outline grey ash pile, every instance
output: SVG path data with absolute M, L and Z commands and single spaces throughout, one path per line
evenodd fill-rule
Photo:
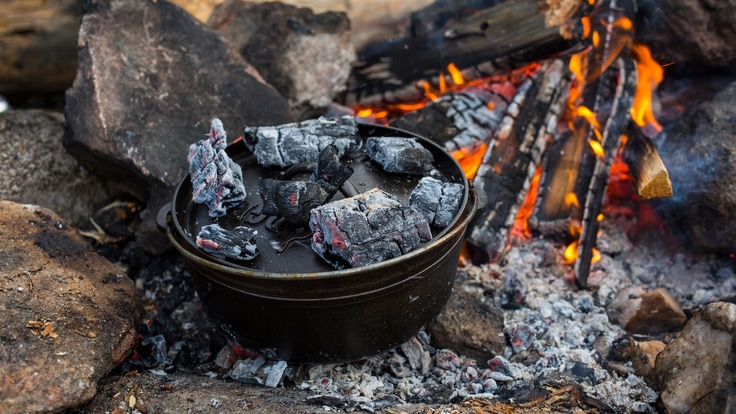
M 470 356 L 456 349 L 464 349 L 463 338 L 434 338 L 432 324 L 405 344 L 368 360 L 336 365 L 297 365 L 268 359 L 233 346 L 208 322 L 193 291 L 184 262 L 175 256 L 147 256 L 131 242 L 120 253 L 119 262 L 127 263 L 129 274 L 136 280 L 148 313 L 136 351 L 121 369 L 121 373 L 133 370 L 151 372 L 162 377 L 184 373 L 266 387 L 305 391 L 304 401 L 327 411 L 401 412 L 401 407 L 438 406 L 458 407 L 482 400 L 489 404 L 507 404 L 552 412 L 569 412 L 572 408 L 593 412 L 657 412 L 657 394 L 629 362 L 616 358 L 616 343 L 632 336 L 608 319 L 607 308 L 622 288 L 641 284 L 645 275 L 669 276 L 672 281 L 690 278 L 688 288 L 667 287 L 689 310 L 703 305 L 714 298 L 736 296 L 736 278 L 729 264 L 715 259 L 690 260 L 682 254 L 666 256 L 659 247 L 633 247 L 623 233 L 610 230 L 603 239 L 603 256 L 591 271 L 591 290 L 574 290 L 568 265 L 562 264 L 559 246 L 543 239 L 514 244 L 500 263 L 459 269 L 454 293 L 461 292 L 502 310 L 502 332 L 506 344 L 495 354 Z M 469 330 L 494 329 L 490 326 L 469 325 L 459 327 Z M 652 338 L 668 340 L 672 337 L 666 333 Z M 718 283 L 713 282 L 713 273 L 721 275 Z M 636 335 L 639 342 L 648 336 Z M 472 324 L 458 319 L 459 324 Z

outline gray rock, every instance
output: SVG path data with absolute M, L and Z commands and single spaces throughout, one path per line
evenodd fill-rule
M 79 62 L 77 75 L 73 87 L 67 91 L 65 111 L 67 126 L 63 142 L 68 151 L 97 174 L 123 183 L 129 191 L 145 200 L 151 193 L 169 191 L 183 179 L 188 170 L 187 155 L 189 145 L 203 138 L 213 118 L 221 119 L 227 131 L 235 136 L 246 126 L 294 122 L 286 100 L 276 90 L 260 81 L 256 72 L 215 32 L 197 21 L 183 10 L 165 0 L 155 2 L 91 0 L 83 2 L 85 9 L 79 35 Z M 148 220 L 154 221 L 159 205 L 148 205 Z
M 64 118 L 60 113 L 36 110 L 18 110 L 0 113 L 0 162 L 3 166 L 0 176 L 0 198 L 26 204 L 35 204 L 51 209 L 66 220 L 78 225 L 90 218 L 95 210 L 105 204 L 109 197 L 108 190 L 102 181 L 80 165 L 78 161 L 67 152 L 62 145 L 61 140 L 64 130 Z
M 712 99 L 702 103 L 680 118 L 679 122 L 669 127 L 658 137 L 659 149 L 672 181 L 674 196 L 656 201 L 657 209 L 673 229 L 678 229 L 695 250 L 730 254 L 736 244 L 736 165 L 733 161 L 736 157 L 736 108 L 733 104 L 736 100 L 736 82 L 732 82 Z
M 675 0 L 663 2 L 656 0 L 644 0 L 639 2 L 640 14 L 645 20 L 645 24 L 637 25 L 637 40 L 651 47 L 654 58 L 663 64 L 673 63 L 668 69 L 669 71 L 698 72 L 705 70 L 724 69 L 729 68 L 732 73 L 736 73 L 736 63 L 733 58 L 736 53 L 736 31 L 734 25 L 736 18 L 736 0 Z
M 686 315 L 679 304 L 666 290 L 659 288 L 647 291 L 642 286 L 629 286 L 620 289 L 612 301 L 607 305 L 606 310 L 610 320 L 622 327 L 631 333 L 653 335 L 673 331 L 681 327 L 687 320 Z
M 732 370 L 736 359 L 734 351 L 734 336 L 736 332 L 736 305 L 724 302 L 717 302 L 708 305 L 693 316 L 680 333 L 657 357 L 652 375 L 661 393 L 661 400 L 669 413 L 689 413 L 697 404 L 699 412 L 718 412 L 717 407 L 726 405 L 727 400 L 732 399 L 733 392 L 727 390 L 736 383 L 736 373 Z M 710 409 L 702 404 L 711 404 Z
M 0 406 L 4 413 L 57 412 L 80 405 L 95 395 L 97 382 L 125 359 L 135 345 L 137 321 L 141 312 L 140 301 L 133 282 L 116 266 L 89 250 L 88 244 L 54 212 L 37 206 L 17 204 L 9 201 L 0 201 L 0 238 L 5 241 L 0 248 L 0 324 Z
M 346 89 L 346 85 L 356 54 L 350 39 L 350 23 L 345 12 L 327 12 L 315 14 L 309 9 L 276 2 L 257 3 L 238 0 L 228 0 L 216 7 L 208 23 L 224 35 L 227 40 L 232 43 L 247 61 L 255 66 L 267 81 L 287 97 L 294 113 L 307 115 L 313 110 L 327 107 L 335 96 Z
M 427 330 L 431 337 L 433 346 L 454 349 L 474 358 L 484 361 L 496 355 L 503 353 L 506 343 L 503 330 L 504 316 L 502 311 L 494 307 L 490 301 L 484 301 L 478 295 L 465 291 L 462 287 L 456 286 L 446 306 L 438 317 L 428 325 Z

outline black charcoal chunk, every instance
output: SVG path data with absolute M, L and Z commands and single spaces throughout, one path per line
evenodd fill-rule
M 413 251 L 420 243 L 430 241 L 432 237 L 428 221 L 422 214 L 409 206 L 404 205 L 391 195 L 379 189 L 373 189 L 356 196 L 332 202 L 311 210 L 309 226 L 313 232 L 312 243 L 313 250 L 328 262 L 339 268 L 345 265 L 356 267 L 380 262 Z
M 310 180 L 320 185 L 327 193 L 329 199 L 336 194 L 345 181 L 347 181 L 354 171 L 352 167 L 342 163 L 338 155 L 338 150 L 333 144 L 323 149 L 320 153 L 317 167 L 310 177 Z
M 243 226 L 238 226 L 231 230 L 227 230 L 216 224 L 212 224 L 203 226 L 196 239 L 196 243 L 199 248 L 206 252 L 217 254 L 224 256 L 231 259 L 244 261 L 251 260 L 258 255 L 258 249 L 255 240 L 257 234 L 256 230 Z
M 431 177 L 423 177 L 411 193 L 409 199 L 410 206 L 414 208 L 424 215 L 430 223 L 439 228 L 444 228 L 450 225 L 450 224 L 459 211 L 463 200 L 464 186 L 457 183 L 447 183 Z
M 317 162 L 321 151 L 327 146 L 334 145 L 340 158 L 359 149 L 363 143 L 358 134 L 358 128 L 354 118 L 349 116 L 345 116 L 340 118 L 330 119 L 322 117 L 297 123 L 290 123 L 277 126 L 255 127 L 246 127 L 244 133 L 244 141 L 246 145 L 256 156 L 259 165 L 266 167 L 286 167 L 302 163 Z
M 226 214 L 227 209 L 241 204 L 246 199 L 246 194 L 241 167 L 233 161 L 225 152 L 226 144 L 226 134 L 222 122 L 218 119 L 214 119 L 211 124 L 211 128 L 208 139 L 202 140 L 190 146 L 187 159 L 189 163 L 189 171 L 193 189 L 193 202 L 209 205 L 209 217 L 220 217 Z
M 382 166 L 383 170 L 393 173 L 401 173 L 417 175 L 424 175 L 432 171 L 434 159 L 432 153 L 413 138 L 389 137 L 371 137 L 366 140 L 366 151 L 369 157 Z
M 324 203 L 328 198 L 327 192 L 317 183 L 309 181 L 290 181 L 271 179 L 263 179 L 260 183 L 260 194 L 263 200 L 262 214 L 282 217 L 291 223 L 298 224 L 307 224 L 309 221 L 311 209 Z

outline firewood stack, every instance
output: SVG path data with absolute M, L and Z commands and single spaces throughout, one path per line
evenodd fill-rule
M 357 68 L 355 80 L 364 87 L 353 90 L 357 105 L 390 108 L 403 99 L 416 99 L 430 87 L 440 87 L 448 80 L 439 65 L 456 64 L 466 80 L 474 80 L 471 87 L 444 95 L 422 108 L 390 120 L 391 125 L 414 131 L 438 142 L 450 152 L 465 155 L 479 150 L 483 155 L 472 181 L 482 204 L 465 237 L 474 263 L 478 264 L 502 258 L 522 205 L 526 203 L 534 207 L 527 224 L 533 233 L 556 239 L 567 244 L 576 283 L 585 288 L 596 253 L 595 249 L 610 170 L 617 156 L 621 154 L 636 181 L 636 191 L 642 199 L 672 195 L 671 184 L 663 163 L 650 139 L 632 119 L 631 112 L 638 89 L 637 62 L 631 48 L 633 42 L 635 5 L 632 1 L 612 0 L 597 2 L 594 8 L 585 3 L 566 8 L 565 17 L 549 20 L 560 8 L 541 11 L 540 1 L 508 2 L 486 9 L 463 22 L 455 22 L 434 34 L 404 42 L 397 50 L 403 50 L 404 56 L 388 54 L 373 62 L 364 59 Z M 425 52 L 421 46 L 433 36 L 443 36 L 443 42 L 425 58 L 412 60 L 404 55 Z M 500 26 L 504 28 L 504 44 L 488 41 L 489 33 L 496 32 Z M 422 75 L 421 79 L 408 79 L 401 62 L 414 64 L 413 73 Z M 526 196 L 531 192 L 537 198 L 530 202 Z M 538 188 L 531 188 L 538 173 Z M 551 27 L 544 22 L 557 22 Z

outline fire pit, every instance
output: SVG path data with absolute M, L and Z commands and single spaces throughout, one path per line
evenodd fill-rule
M 172 244 L 184 257 L 191 270 L 194 283 L 206 312 L 236 344 L 271 357 L 296 362 L 322 363 L 352 361 L 377 354 L 405 342 L 441 311 L 452 290 L 465 229 L 476 211 L 476 200 L 459 165 L 446 151 L 430 141 L 398 129 L 374 125 L 358 124 L 358 136 L 364 142 L 370 138 L 396 137 L 416 140 L 434 156 L 432 175 L 439 175 L 445 182 L 462 184 L 463 192 L 459 211 L 444 229 L 432 227 L 432 240 L 403 255 L 376 263 L 338 270 L 313 251 L 309 240 L 311 233 L 308 227 L 261 214 L 265 203 L 258 192 L 250 190 L 243 205 L 230 209 L 224 217 L 210 218 L 207 206 L 192 202 L 192 185 L 189 176 L 184 177 L 171 202 L 159 212 L 159 225 L 165 229 Z M 405 204 L 422 175 L 388 173 L 365 155 L 362 148 L 347 161 L 354 171 L 348 181 L 359 194 L 377 187 L 395 196 Z M 252 260 L 240 262 L 208 253 L 197 247 L 196 238 L 203 227 L 215 223 L 227 229 L 243 224 L 257 232 L 255 240 L 260 253 Z M 299 166 L 288 169 L 261 166 L 241 141 L 227 147 L 227 153 L 243 170 L 243 181 L 247 189 L 256 189 L 262 180 L 292 178 L 312 174 L 309 166 Z M 332 200 L 347 198 L 344 194 L 337 193 Z

